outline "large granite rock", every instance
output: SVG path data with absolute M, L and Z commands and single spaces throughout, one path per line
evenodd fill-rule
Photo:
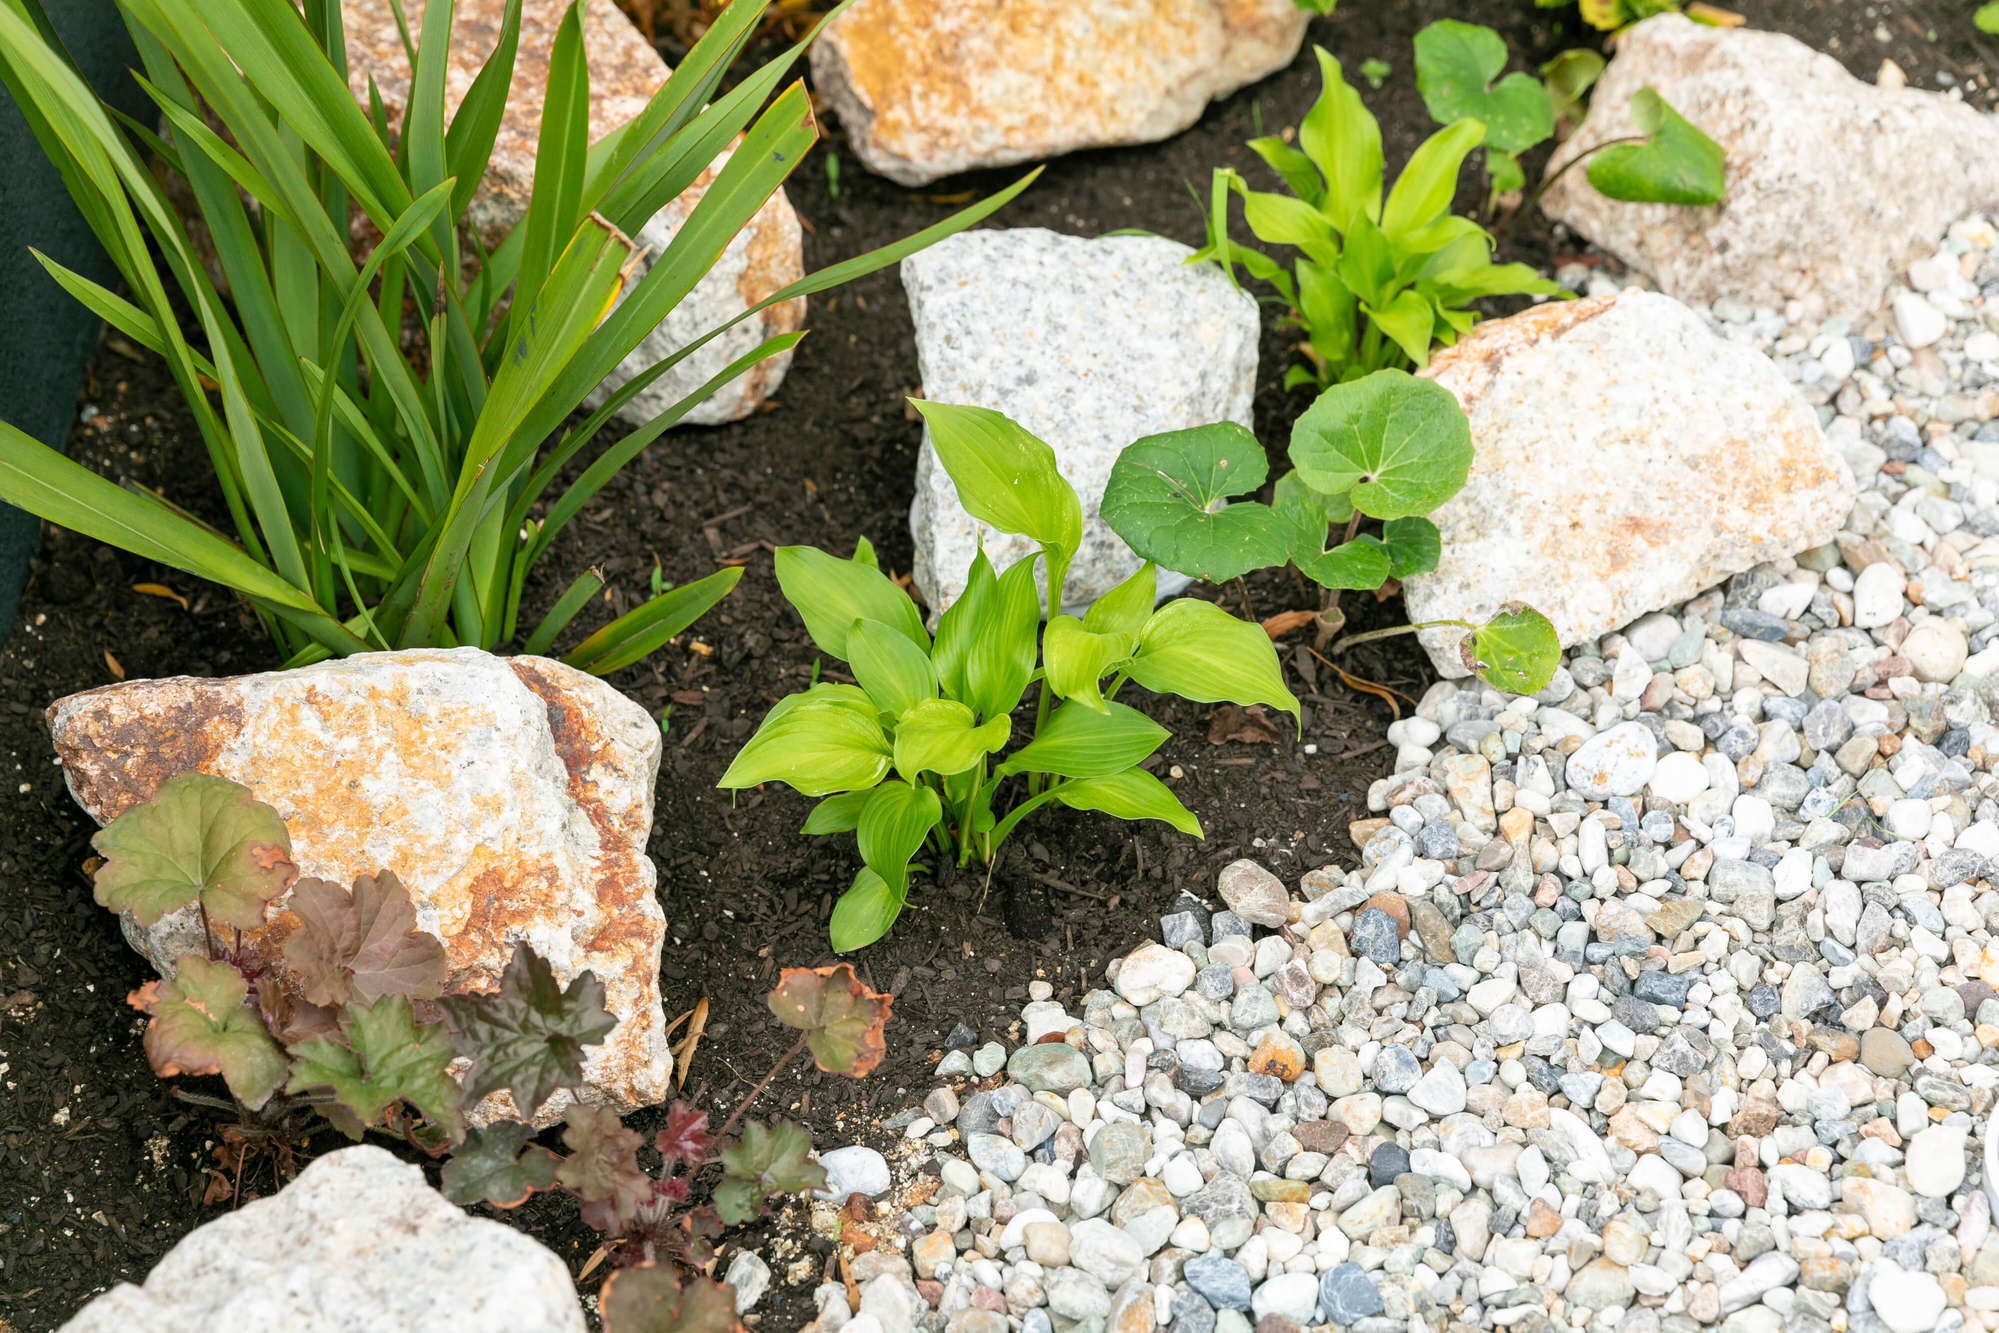
M 1508 600 L 1526 601 L 1550 618 L 1564 647 L 1591 639 L 1759 564 L 1824 543 L 1840 530 L 1855 495 L 1850 472 L 1824 438 L 1815 415 L 1776 365 L 1759 352 L 1724 341 L 1677 300 L 1655 293 L 1630 289 L 1614 296 L 1547 305 L 1479 326 L 1453 347 L 1436 352 L 1424 373 L 1452 392 L 1469 417 L 1475 453 L 1466 487 L 1433 514 L 1443 538 L 1437 570 L 1405 581 L 1409 618 L 1484 620 Z M 1446 677 L 1467 674 L 1456 654 L 1460 631 L 1422 633 L 1433 662 Z
M 803 275 L 801 232 L 796 215 L 781 188 L 730 243 L 708 274 L 587 400 L 594 407 L 629 379 Z M 531 191 L 549 56 L 569 0 L 525 0 L 510 97 L 481 190 L 470 205 L 469 218 L 488 246 L 497 244 L 525 214 Z M 654 48 L 610 0 L 586 0 L 584 30 L 592 99 L 590 133 L 593 141 L 638 115 L 671 72 Z M 769 337 L 802 327 L 806 302 L 800 298 L 769 308 L 714 340 L 639 394 L 619 415 L 634 425 L 649 420 Z M 365 107 L 372 78 L 394 123 L 400 119 L 408 97 L 409 67 L 389 0 L 343 0 L 351 88 Z M 454 13 L 450 63 L 446 78 L 447 111 L 453 113 L 495 47 L 506 0 L 458 0 Z M 776 391 L 790 362 L 788 353 L 769 359 L 730 383 L 684 418 L 690 423 L 713 424 L 743 418 Z M 726 151 L 683 194 L 660 210 L 634 237 L 650 258 L 659 257 L 728 158 Z M 412 33 L 420 29 L 423 0 L 403 0 Z
M 278 1194 L 246 1204 L 197 1228 L 164 1256 L 140 1286 L 122 1282 L 87 1304 L 59 1333 L 232 1333 L 236 1330 L 284 1330 L 288 1333 L 455 1333 L 469 1329 L 583 1333 L 585 1322 L 564 1262 L 528 1235 L 499 1221 L 471 1217 L 426 1185 L 423 1171 L 372 1145 L 344 1148 L 313 1161 Z
M 420 926 L 443 941 L 454 991 L 495 985 L 518 942 L 534 948 L 564 982 L 587 967 L 602 980 L 617 1027 L 585 1064 L 585 1098 L 629 1111 L 665 1098 L 671 1068 L 657 983 L 665 919 L 654 894 L 655 870 L 646 854 L 661 733 L 644 709 L 593 677 L 549 659 L 457 649 L 368 654 L 294 670 L 220 679 L 175 678 L 126 682 L 70 696 L 48 709 L 51 733 L 72 794 L 93 818 L 105 823 L 179 773 L 197 770 L 241 782 L 285 818 L 300 873 L 346 884 L 360 874 L 392 869 L 412 894 Z M 189 907 L 144 930 L 127 918 L 127 938 L 165 975 L 185 953 L 204 950 L 199 920 Z M 242 943 L 271 960 L 296 922 L 280 898 Z M 503 1092 L 479 1104 L 474 1123 L 515 1113 L 510 1097 Z M 556 1120 L 572 1097 L 562 1092 L 543 1105 L 540 1123 Z
M 1048 443 L 1082 503 L 1085 522 L 1081 548 L 1069 574 L 1065 599 L 1072 610 L 1085 606 L 1134 572 L 1141 562 L 1096 514 L 1109 473 L 1121 449 L 1145 435 L 1226 420 L 1250 426 L 1260 330 L 1256 304 L 1213 265 L 1187 266 L 1188 248 L 1163 238 L 1130 236 L 1087 239 L 1029 228 L 964 232 L 903 261 L 900 271 L 911 306 L 923 392 L 931 400 L 997 409 Z M 933 614 L 961 595 L 983 527 L 965 512 L 925 433 L 910 520 L 915 541 L 914 581 Z M 983 548 L 1001 570 L 1033 548 L 1029 540 L 985 529 Z M 1180 591 L 1188 580 L 1161 572 L 1160 595 Z
M 1084 148 L 1158 141 L 1193 125 L 1208 103 L 1289 64 L 1300 48 L 1308 18 L 1289 0 L 859 0 L 827 29 L 810 51 L 814 88 L 838 115 L 856 155 L 872 170 L 912 187 L 967 169 L 1031 161 Z
M 1626 113 L 1632 94 L 1649 85 L 1720 144 L 1726 156 L 1727 195 L 1719 205 L 1703 208 L 1619 203 L 1597 193 L 1580 168 L 1564 175 L 1544 195 L 1543 210 L 1652 276 L 1662 290 L 1689 303 L 1706 304 L 1726 295 L 1777 309 L 1794 297 L 1820 315 L 1872 316 L 1907 262 L 1930 254 L 1951 223 L 1980 206 L 1999 203 L 1999 120 L 1937 93 L 1875 87 L 1849 76 L 1838 62 L 1781 33 L 1702 26 L 1677 15 L 1661 15 L 1624 30 L 1578 134 L 1553 157 L 1557 166 L 1588 145 L 1635 131 Z

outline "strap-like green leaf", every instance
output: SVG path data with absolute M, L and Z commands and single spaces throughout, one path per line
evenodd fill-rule
M 693 582 L 666 591 L 621 616 L 588 637 L 564 659 L 568 665 L 601 677 L 640 661 L 675 638 L 731 592 L 742 577 L 742 567 L 732 565 Z

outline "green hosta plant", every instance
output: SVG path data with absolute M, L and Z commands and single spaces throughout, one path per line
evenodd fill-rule
M 1534 0 L 1538 8 L 1562 8 L 1577 2 L 1584 21 L 1598 30 L 1612 32 L 1658 14 L 1678 12 L 1682 7 L 1683 0 Z
M 1339 384 L 1381 369 L 1425 365 L 1433 345 L 1449 345 L 1478 321 L 1472 302 L 1495 295 L 1559 295 L 1563 290 L 1523 264 L 1493 264 L 1491 238 L 1477 223 L 1451 213 L 1459 167 L 1487 130 L 1478 119 L 1459 119 L 1421 144 L 1385 196 L 1380 127 L 1343 76 L 1338 60 L 1319 49 L 1323 91 L 1299 127 L 1296 147 L 1274 136 L 1252 140 L 1249 146 L 1284 179 L 1290 194 L 1254 190 L 1233 169 L 1217 169 L 1212 181 L 1205 245 L 1193 259 L 1210 259 L 1271 284 L 1306 337 L 1301 348 L 1307 363 L 1287 371 L 1286 386 Z M 1291 269 L 1229 237 L 1230 198 L 1240 198 L 1248 227 L 1260 241 L 1298 252 Z
M 1367 591 L 1437 567 L 1442 536 L 1428 515 L 1464 486 L 1474 454 L 1468 424 L 1454 397 L 1439 385 L 1394 369 L 1326 389 L 1294 425 L 1289 452 L 1294 469 L 1276 481 L 1271 504 L 1239 498 L 1259 491 L 1268 479 L 1265 452 L 1248 430 L 1230 423 L 1197 427 L 1140 440 L 1123 451 L 1110 474 L 1101 508 L 1103 520 L 1137 553 L 1164 568 L 1213 581 L 1288 562 L 1329 591 L 1319 617 L 1328 638 L 1344 620 L 1337 606 L 1341 590 Z M 1497 687 L 1530 694 L 1546 685 L 1560 654 L 1552 626 L 1533 609 L 1511 604 L 1488 622 L 1434 621 L 1352 636 L 1341 645 L 1427 628 L 1456 627 L 1466 631 L 1460 647 L 1466 666 Z
M 1485 163 L 1493 193 L 1518 190 L 1526 185 L 1518 155 L 1553 137 L 1558 121 L 1571 118 L 1605 66 L 1600 55 L 1580 49 L 1565 52 L 1541 67 L 1545 80 L 1518 71 L 1501 75 L 1508 60 L 1504 41 L 1492 28 L 1449 19 L 1430 23 L 1414 39 L 1418 88 L 1433 119 L 1445 125 L 1476 117 L 1485 127 Z M 1593 145 L 1553 170 L 1535 191 L 1535 200 L 1570 168 L 1584 161 L 1591 185 L 1609 198 L 1627 202 L 1705 205 L 1720 202 L 1726 187 L 1722 149 L 1648 87 L 1633 96 L 1629 110 L 1639 133 Z
M 683 300 L 818 138 L 804 85 L 780 86 L 802 43 L 723 90 L 723 73 L 754 32 L 769 0 L 730 3 L 633 121 L 589 143 L 590 88 L 580 3 L 564 11 L 548 60 L 532 194 L 521 222 L 489 253 L 465 223 L 506 109 L 521 24 L 522 0 L 504 5 L 493 55 L 447 118 L 447 57 L 454 3 L 432 0 L 412 33 L 408 108 L 396 123 L 349 92 L 340 4 L 324 0 L 118 0 L 164 133 L 119 117 L 69 64 L 37 0 L 0 2 L 0 78 L 123 277 L 128 299 L 41 256 L 52 277 L 125 336 L 165 358 L 211 460 L 234 540 L 147 493 L 122 489 L 0 422 L 0 497 L 48 520 L 226 586 L 247 599 L 292 663 L 377 648 L 501 644 L 522 635 L 528 651 L 544 651 L 602 585 L 594 572 L 578 576 L 537 627 L 520 625 L 522 585 L 559 533 L 623 466 L 727 381 L 797 343 L 798 333 L 768 339 L 642 427 L 600 448 L 599 433 L 615 412 L 722 329 L 711 331 L 630 380 L 584 420 L 569 422 L 587 395 Z M 569 660 L 602 675 L 656 650 L 730 589 L 740 572 L 730 569 L 660 594 L 586 638 Z M 804 278 L 760 301 L 756 310 L 876 270 L 994 211 L 1018 186 L 907 239 Z M 664 249 L 642 268 L 633 235 L 733 143 L 736 149 Z M 202 225 L 185 222 L 150 163 L 184 183 Z M 350 214 L 364 218 L 382 238 L 363 259 L 350 250 Z M 196 233 L 211 240 L 228 292 L 204 269 Z
M 844 952 L 880 939 L 902 909 L 917 856 L 987 864 L 1022 819 L 1050 802 L 1127 819 L 1156 819 L 1199 837 L 1199 822 L 1143 763 L 1169 736 L 1164 728 L 1115 698 L 1126 682 L 1201 702 L 1264 703 L 1299 716 L 1265 632 L 1203 601 L 1182 598 L 1155 609 L 1155 570 L 1149 562 L 1078 617 L 1061 613 L 1066 573 L 1082 539 L 1081 507 L 1048 446 L 996 411 L 917 401 L 939 458 L 968 514 L 1002 532 L 1026 536 L 1039 549 L 1000 571 L 980 551 L 960 597 L 940 615 L 933 638 L 909 595 L 880 571 L 865 539 L 848 560 L 811 548 L 786 546 L 775 554 L 779 584 L 823 652 L 848 664 L 855 683 L 819 683 L 778 703 L 734 760 L 718 785 L 738 789 L 778 780 L 820 800 L 803 827 L 807 834 L 855 832 L 863 865 L 831 915 L 831 944 Z M 1032 728 L 1015 749 L 1014 711 L 1038 684 Z M 1043 628 L 1036 570 L 1043 575 L 1052 614 Z

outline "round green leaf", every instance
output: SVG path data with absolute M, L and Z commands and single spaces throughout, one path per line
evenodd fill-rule
M 1711 205 L 1720 202 L 1726 190 L 1724 153 L 1718 144 L 1677 113 L 1654 89 L 1646 86 L 1633 95 L 1629 113 L 1641 132 L 1650 136 L 1648 143 L 1615 144 L 1594 155 L 1586 169 L 1588 180 L 1603 195 L 1623 202 Z
M 1223 581 L 1259 568 L 1282 563 L 1285 557 L 1282 526 L 1266 506 L 1251 502 L 1215 507 L 1227 498 L 1247 494 L 1262 485 L 1268 471 L 1263 449 L 1249 431 L 1236 423 L 1224 422 L 1146 437 L 1123 449 L 1109 476 L 1100 510 L 1104 522 L 1138 554 L 1164 568 L 1211 581 Z
M 1323 587 L 1342 590 L 1371 591 L 1381 587 L 1390 576 L 1390 559 L 1384 548 L 1371 540 L 1356 539 L 1327 550 L 1314 552 L 1302 546 L 1294 551 L 1293 558 L 1300 571 Z
M 1518 604 L 1510 604 L 1482 626 L 1465 635 L 1459 650 L 1465 665 L 1486 682 L 1511 694 L 1530 695 L 1545 687 L 1559 662 L 1560 647 L 1555 630 L 1547 619 L 1532 608 Z
M 152 799 L 128 808 L 92 837 L 92 847 L 106 859 L 95 875 L 94 892 L 99 904 L 116 911 L 130 911 L 142 925 L 152 926 L 165 914 L 199 900 L 211 924 L 250 929 L 264 924 L 266 904 L 290 887 L 297 875 L 284 822 L 273 808 L 257 800 L 246 786 L 206 774 L 189 772 L 164 781 Z
M 1473 118 L 1486 125 L 1485 143 L 1506 152 L 1519 153 L 1550 137 L 1555 126 L 1549 94 L 1538 79 L 1520 71 L 1498 78 L 1508 59 L 1505 43 L 1492 28 L 1448 19 L 1431 23 L 1417 34 L 1414 45 L 1418 88 L 1433 119 L 1442 125 Z
M 1294 425 L 1290 454 L 1303 483 L 1325 496 L 1345 495 L 1363 514 L 1386 519 L 1428 514 L 1464 486 L 1473 455 L 1468 422 L 1449 390 L 1400 370 L 1382 370 L 1325 391 Z
M 1388 560 L 1390 577 L 1400 579 L 1434 570 L 1441 555 L 1441 535 L 1435 524 L 1427 518 L 1418 516 L 1388 520 L 1384 524 L 1379 543 Z

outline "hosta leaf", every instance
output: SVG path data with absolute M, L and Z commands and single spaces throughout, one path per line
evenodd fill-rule
M 447 1199 L 464 1206 L 483 1202 L 499 1208 L 512 1208 L 524 1202 L 534 1192 L 551 1188 L 556 1182 L 559 1159 L 553 1153 L 530 1142 L 536 1131 L 522 1121 L 500 1120 L 482 1129 L 473 1129 L 465 1142 L 454 1150 L 441 1169 L 441 1189 Z
M 1083 628 L 1093 633 L 1122 633 L 1135 637 L 1152 614 L 1157 597 L 1156 566 L 1148 560 L 1129 577 L 1101 596 L 1086 611 L 1083 617 Z
M 922 700 L 935 697 L 938 688 L 937 675 L 927 652 L 901 633 L 878 621 L 858 620 L 847 635 L 847 657 L 856 680 L 880 712 L 893 719 Z
M 1321 495 L 1345 495 L 1360 512 L 1382 519 L 1426 515 L 1464 486 L 1473 452 L 1467 420 L 1451 393 L 1435 383 L 1392 368 L 1326 390 L 1298 420 L 1292 434 L 1291 457 L 1302 480 Z
M 602 1042 L 616 1024 L 604 1005 L 604 986 L 589 969 L 577 973 L 566 988 L 559 984 L 550 966 L 525 945 L 517 945 L 495 993 L 445 996 L 440 1002 L 448 1019 L 451 1047 L 473 1061 L 464 1078 L 466 1098 L 475 1101 L 501 1089 L 509 1091 L 521 1116 L 528 1119 L 555 1090 L 581 1086 L 585 1048 Z
M 851 831 L 857 828 L 861 812 L 872 795 L 872 788 L 827 796 L 816 804 L 801 829 L 801 834 L 820 835 Z
M 612 1236 L 653 1196 L 655 1179 L 640 1168 L 636 1154 L 643 1136 L 623 1126 L 617 1113 L 609 1108 L 578 1103 L 566 1110 L 563 1142 L 572 1155 L 562 1160 L 557 1172 L 558 1183 L 579 1196 L 585 1221 Z
M 781 1024 L 806 1031 L 809 1050 L 821 1069 L 855 1078 L 863 1077 L 877 1067 L 885 1052 L 883 1031 L 892 1007 L 892 997 L 870 991 L 860 983 L 850 964 L 843 963 L 822 969 L 788 968 L 781 971 L 779 985 L 766 997 L 770 1008 Z
M 1685 205 L 1712 205 L 1722 201 L 1726 188 L 1724 153 L 1718 144 L 1679 114 L 1650 86 L 1633 94 L 1628 113 L 1641 134 L 1649 135 L 1649 142 L 1610 145 L 1591 158 L 1586 168 L 1588 182 L 1604 195 L 1620 201 Z
M 669 1109 L 666 1127 L 655 1136 L 655 1147 L 669 1166 L 676 1162 L 698 1165 L 705 1156 L 713 1141 L 708 1128 L 708 1115 L 677 1101 Z
M 264 924 L 266 903 L 284 893 L 297 876 L 286 828 L 274 808 L 256 800 L 246 786 L 206 774 L 188 773 L 166 780 L 152 799 L 126 809 L 92 838 L 92 846 L 105 860 L 96 873 L 94 891 L 97 903 L 115 911 L 130 911 L 142 925 L 151 926 L 168 913 L 199 900 L 210 922 L 250 929 Z
M 1154 752 L 1170 735 L 1166 729 L 1131 707 L 1111 701 L 1102 712 L 1081 708 L 1072 703 L 1055 709 L 1034 739 L 1013 754 L 995 770 L 996 777 L 1026 772 L 1053 774 L 1074 779 L 1106 776 L 1132 766 Z
M 1511 602 L 1488 622 L 1467 634 L 1461 642 L 1460 655 L 1467 668 L 1495 687 L 1514 694 L 1530 695 L 1546 687 L 1559 661 L 1560 647 L 1557 635 L 1549 621 L 1531 607 Z
M 994 579 L 977 615 L 965 626 L 971 635 L 964 657 L 962 692 L 955 694 L 989 722 L 1010 713 L 1018 704 L 1034 669 L 1042 607 L 1034 575 L 1038 557 L 1029 556 L 1016 561 Z
M 1116 666 L 1128 658 L 1136 646 L 1137 630 L 1090 631 L 1082 620 L 1066 615 L 1051 616 L 1043 633 L 1043 657 L 1047 682 L 1057 698 L 1070 699 L 1093 711 L 1104 712 L 1108 706 L 1101 693 L 1101 680 Z
M 416 925 L 416 912 L 405 887 L 391 872 L 383 871 L 378 876 L 357 876 L 351 891 L 317 877 L 299 880 L 286 907 L 300 919 L 300 926 L 285 938 L 282 948 L 286 966 L 303 982 L 305 999 L 314 1004 L 337 1007 L 351 999 L 366 1003 L 391 993 L 418 999 L 434 999 L 442 992 L 448 970 L 442 943 Z
M 856 873 L 854 881 L 835 904 L 829 923 L 829 942 L 836 953 L 850 952 L 871 944 L 886 935 L 906 903 L 906 884 L 891 884 L 873 868 L 864 864 Z
M 352 1003 L 342 1010 L 341 1029 L 346 1045 L 329 1037 L 317 1037 L 292 1047 L 294 1062 L 287 1090 L 294 1093 L 327 1088 L 362 1128 L 380 1124 L 385 1111 L 398 1100 L 406 1101 L 452 1135 L 462 1132 L 461 1089 L 446 1071 L 454 1059 L 451 1043 L 439 1026 L 416 1024 L 408 998 L 392 994 L 370 1004 Z
M 867 619 L 886 625 L 927 653 L 931 644 L 916 607 L 906 592 L 875 567 L 872 550 L 863 544 L 853 559 L 842 559 L 813 547 L 791 546 L 777 548 L 773 561 L 781 592 L 802 616 L 810 637 L 823 651 L 843 660 L 849 660 L 847 636 L 856 620 Z
M 1054 789 L 1056 799 L 1074 809 L 1102 812 L 1124 820 L 1154 819 L 1166 822 L 1181 832 L 1197 837 L 1204 836 L 1199 822 L 1158 778 L 1141 769 L 1133 768 L 1117 774 L 1063 783 Z
M 970 516 L 1005 533 L 1023 535 L 1066 559 L 1074 554 L 1081 540 L 1082 521 L 1080 504 L 1074 489 L 1061 474 L 1051 447 L 994 409 L 910 399 L 925 422 L 932 447 L 956 489 L 960 503 Z
M 1003 747 L 1011 733 L 1011 719 L 1004 715 L 995 716 L 980 725 L 970 707 L 951 699 L 924 700 L 904 714 L 897 724 L 894 746 L 894 767 L 904 778 L 913 781 L 922 772 L 950 775 L 968 770 L 984 756 Z
M 129 995 L 131 1005 L 150 1016 L 143 1044 L 151 1065 L 160 1076 L 221 1074 L 236 1099 L 254 1111 L 284 1084 L 289 1063 L 284 1051 L 272 1037 L 258 1011 L 246 1004 L 248 984 L 233 966 L 188 954 L 179 960 L 173 979 L 151 981 Z
M 806 795 L 819 796 L 871 787 L 888 773 L 893 753 L 873 702 L 858 688 L 822 683 L 778 702 L 717 783 L 721 788 L 742 788 L 780 780 Z
M 1239 424 L 1225 422 L 1145 437 L 1126 447 L 1120 454 L 1107 481 L 1100 512 L 1105 523 L 1139 555 L 1168 570 L 1220 582 L 1285 560 L 1282 526 L 1266 506 L 1252 502 L 1215 507 L 1227 498 L 1247 494 L 1261 486 L 1268 472 L 1264 452 L 1253 435 Z
M 1139 650 L 1129 665 L 1130 679 L 1157 693 L 1172 693 L 1199 702 L 1263 703 L 1300 717 L 1300 704 L 1283 683 L 1282 671 L 1269 638 L 1258 624 L 1240 621 L 1208 602 L 1181 598 L 1158 609 L 1142 632 Z
M 599 1291 L 598 1308 L 603 1333 L 736 1333 L 742 1327 L 735 1313 L 732 1289 L 695 1274 L 682 1275 L 667 1263 L 649 1263 L 614 1270 Z
M 1446 18 L 1429 24 L 1416 35 L 1414 46 L 1418 89 L 1433 119 L 1442 125 L 1469 118 L 1484 123 L 1486 144 L 1510 153 L 1520 153 L 1553 135 L 1554 119 L 1549 94 L 1540 81 L 1522 71 L 1499 77 L 1507 62 L 1506 42 L 1491 28 Z
M 714 1206 L 724 1222 L 735 1226 L 755 1219 L 761 1213 L 765 1196 L 773 1192 L 800 1193 L 825 1186 L 826 1172 L 811 1157 L 810 1135 L 799 1124 L 776 1120 L 767 1126 L 751 1120 L 745 1124 L 742 1140 L 721 1150 L 725 1176 L 713 1193 Z
M 874 789 L 860 815 L 856 826 L 858 850 L 865 864 L 897 891 L 906 889 L 909 861 L 942 818 L 939 794 L 929 786 L 891 780 Z

